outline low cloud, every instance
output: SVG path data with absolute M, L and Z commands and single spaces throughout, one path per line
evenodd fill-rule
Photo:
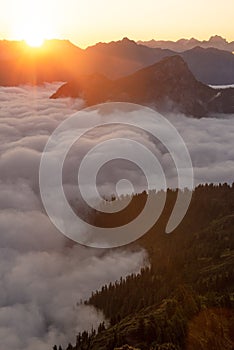
M 0 350 L 48 350 L 54 344 L 65 344 L 74 340 L 77 332 L 97 325 L 103 319 L 103 315 L 91 307 L 76 304 L 81 299 L 88 298 L 92 291 L 107 283 L 133 272 L 138 272 L 145 262 L 146 257 L 144 251 L 129 252 L 125 249 L 112 251 L 95 250 L 72 244 L 54 227 L 45 213 L 40 200 L 38 182 L 38 174 L 41 155 L 49 136 L 61 122 L 83 106 L 83 101 L 70 99 L 50 100 L 49 96 L 58 88 L 59 84 L 48 84 L 35 88 L 28 86 L 10 88 L 0 87 L 0 194 L 0 272 L 1 276 L 0 301 Z M 232 182 L 234 163 L 234 131 L 233 116 L 218 116 L 214 118 L 191 119 L 181 115 L 171 115 L 167 118 L 175 125 L 188 147 L 193 163 L 196 184 L 206 182 Z M 87 152 L 100 142 L 112 138 L 122 137 L 131 138 L 143 144 L 155 154 L 161 163 L 166 175 L 168 186 L 177 186 L 177 174 L 170 155 L 164 146 L 141 131 L 118 125 L 104 130 L 97 129 L 84 135 L 80 141 L 72 147 L 65 162 L 63 179 L 67 196 L 71 201 L 77 199 L 77 171 L 79 163 Z M 97 179 L 100 192 L 104 195 L 110 195 L 115 192 L 115 185 L 118 180 L 124 178 L 131 180 L 136 191 L 141 191 L 146 185 L 144 174 L 136 166 L 125 161 L 120 160 L 111 162 L 101 169 Z M 64 144 L 68 143 L 69 134 L 64 136 Z M 120 142 L 119 149 L 120 155 L 123 150 Z M 128 191 L 124 188 L 123 193 Z
M 54 251 L 48 251 L 39 241 L 36 247 L 31 244 L 31 249 L 22 246 L 22 242 L 26 237 L 22 237 L 21 244 L 16 248 L 9 238 L 10 248 L 1 248 L 0 252 L 1 268 L 0 324 L 1 344 L 0 349 L 49 349 L 54 344 L 65 344 L 71 341 L 75 342 L 75 336 L 79 331 L 95 327 L 104 319 L 102 314 L 91 307 L 77 304 L 80 300 L 88 297 L 92 291 L 100 287 L 105 283 L 118 279 L 121 274 L 125 275 L 131 272 L 138 271 L 140 266 L 144 264 L 142 251 L 131 255 L 124 252 L 100 256 L 95 252 L 79 247 L 67 248 L 56 252 L 56 245 L 48 247 Z M 17 234 L 21 235 L 20 229 Z M 31 227 L 31 232 L 35 231 Z M 24 228 L 28 230 L 29 226 Z
M 58 84 L 49 84 L 35 89 L 29 86 L 13 88 L 0 88 L 0 99 L 1 103 L 0 118 L 0 172 L 1 176 L 0 183 L 0 273 L 1 277 L 0 298 L 0 350 L 49 350 L 55 343 L 66 345 L 69 341 L 74 342 L 76 334 L 80 331 L 94 327 L 104 320 L 103 314 L 92 307 L 77 303 L 82 299 L 88 298 L 93 290 L 99 289 L 103 284 L 113 281 L 134 272 L 138 272 L 145 262 L 146 257 L 144 251 L 130 253 L 125 250 L 110 252 L 95 250 L 72 244 L 53 226 L 43 209 L 39 195 L 38 182 L 38 175 L 41 153 L 51 132 L 56 128 L 60 121 L 66 118 L 83 105 L 82 101 L 69 99 L 58 101 L 49 100 L 49 95 L 57 88 Z
M 195 184 L 204 183 L 212 183 L 226 182 L 230 184 L 234 181 L 233 175 L 234 163 L 234 142 L 233 138 L 234 128 L 234 115 L 218 115 L 215 117 L 196 119 L 188 118 L 184 116 L 175 116 L 171 115 L 169 118 L 179 131 L 187 146 L 193 163 L 195 180 Z

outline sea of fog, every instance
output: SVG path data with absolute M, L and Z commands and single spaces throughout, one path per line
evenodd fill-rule
M 147 260 L 145 252 L 141 250 L 130 253 L 126 248 L 108 251 L 97 250 L 76 245 L 68 245 L 66 239 L 53 225 L 45 213 L 40 199 L 38 182 L 39 164 L 44 147 L 53 130 L 64 120 L 84 106 L 83 101 L 78 99 L 62 99 L 52 100 L 48 97 L 59 87 L 59 82 L 36 87 L 27 86 L 15 87 L 0 87 L 0 254 L 0 271 L 1 275 L 0 302 L 0 350 L 48 350 L 55 344 L 66 344 L 74 341 L 77 332 L 97 326 L 104 318 L 102 314 L 91 307 L 77 304 L 81 299 L 87 299 L 93 290 L 98 289 L 104 284 L 140 270 Z M 189 151 L 193 163 L 195 184 L 207 182 L 232 182 L 234 165 L 234 116 L 221 115 L 210 118 L 192 119 L 180 114 L 172 114 L 167 117 L 180 133 Z M 177 185 L 177 174 L 167 150 L 144 132 L 136 129 L 127 129 L 126 126 L 117 125 L 101 132 L 97 129 L 83 136 L 79 143 L 68 153 L 65 166 L 64 183 L 66 193 L 70 201 L 74 199 L 77 182 L 74 166 L 95 145 L 102 140 L 121 137 L 130 137 L 143 144 L 156 154 L 166 175 L 168 186 L 172 187 Z M 122 178 L 127 178 L 132 182 L 135 191 L 142 191 L 146 185 L 143 173 L 135 166 L 125 161 L 118 161 L 117 166 L 113 163 L 104 169 L 98 179 L 99 190 L 104 196 L 115 192 L 115 182 Z M 120 154 L 122 146 L 120 142 L 119 148 Z

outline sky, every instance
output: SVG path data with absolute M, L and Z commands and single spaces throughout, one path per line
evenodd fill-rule
M 12 0 L 0 0 L 0 39 L 18 40 L 22 39 L 31 42 L 39 41 L 45 38 L 49 39 L 53 38 L 68 39 L 80 47 L 85 47 L 101 41 L 117 40 L 126 37 L 136 40 L 165 39 L 176 40 L 182 38 L 189 38 L 206 39 L 215 34 L 221 35 L 230 41 L 234 39 L 234 35 L 232 26 L 234 9 L 234 0 L 195 0 L 166 0 L 162 1 L 152 0 L 121 0 L 115 1 L 109 0 Z

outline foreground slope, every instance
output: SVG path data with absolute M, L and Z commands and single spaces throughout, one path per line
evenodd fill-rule
M 138 249 L 143 246 L 149 254 L 150 266 L 146 267 L 137 275 L 132 275 L 118 281 L 102 287 L 101 291 L 96 291 L 86 303 L 90 304 L 103 311 L 110 324 L 109 325 L 100 324 L 97 332 L 78 334 L 75 346 L 70 345 L 67 349 L 82 350 L 112 350 L 125 344 L 144 350 L 183 350 L 209 350 L 233 350 L 234 342 L 233 332 L 234 326 L 234 210 L 234 186 L 230 187 L 225 184 L 218 186 L 208 185 L 199 187 L 195 190 L 189 211 L 178 228 L 170 235 L 165 235 L 165 227 L 176 197 L 176 191 L 169 191 L 165 209 L 158 223 L 142 238 L 136 243 L 131 245 L 128 249 Z M 121 213 L 122 221 L 132 217 L 133 213 L 143 206 L 146 199 L 146 193 L 133 197 L 131 204 L 127 212 Z M 112 219 L 107 221 L 108 214 L 97 213 L 96 224 L 107 227 L 121 224 L 119 214 L 111 214 Z

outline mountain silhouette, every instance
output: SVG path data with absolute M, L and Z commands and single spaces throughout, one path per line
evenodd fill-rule
M 71 97 L 79 97 L 84 99 L 87 106 L 89 106 L 109 101 L 118 102 L 118 101 L 135 103 L 150 106 L 160 111 L 178 111 L 190 115 L 200 117 L 213 113 L 234 113 L 234 89 L 214 89 L 200 82 L 193 76 L 186 63 L 180 56 L 176 56 L 168 57 L 157 63 L 148 67 L 138 71 L 131 75 L 121 78 L 115 80 L 111 80 L 102 75 L 93 74 L 88 76 L 84 75 L 73 81 L 62 85 L 50 98 Z
M 177 52 L 181 52 L 192 49 L 193 48 L 197 46 L 204 48 L 214 48 L 222 50 L 224 50 L 232 52 L 234 51 L 234 41 L 230 42 L 229 42 L 224 38 L 218 35 L 213 35 L 215 36 L 211 36 L 209 40 L 206 40 L 200 41 L 194 38 L 188 39 L 180 39 L 176 41 L 172 41 L 168 40 L 169 41 L 161 40 L 154 40 L 154 39 L 147 41 L 138 41 L 137 43 L 153 48 L 159 48 L 172 50 Z
M 69 81 L 85 74 L 102 74 L 111 79 L 117 79 L 131 74 L 143 68 L 156 63 L 166 57 L 174 56 L 176 53 L 174 51 L 158 48 L 150 48 L 146 46 L 138 44 L 131 40 L 125 38 L 117 42 L 103 43 L 99 43 L 84 50 L 79 48 L 66 40 L 47 40 L 42 48 L 30 48 L 23 42 L 0 41 L 0 85 L 7 86 L 11 86 L 28 83 L 33 84 L 40 84 L 44 82 L 61 81 Z M 227 84 L 234 84 L 234 55 L 230 52 L 210 48 L 204 49 L 197 47 L 180 53 L 181 56 L 187 63 L 194 76 L 203 83 L 216 85 Z

